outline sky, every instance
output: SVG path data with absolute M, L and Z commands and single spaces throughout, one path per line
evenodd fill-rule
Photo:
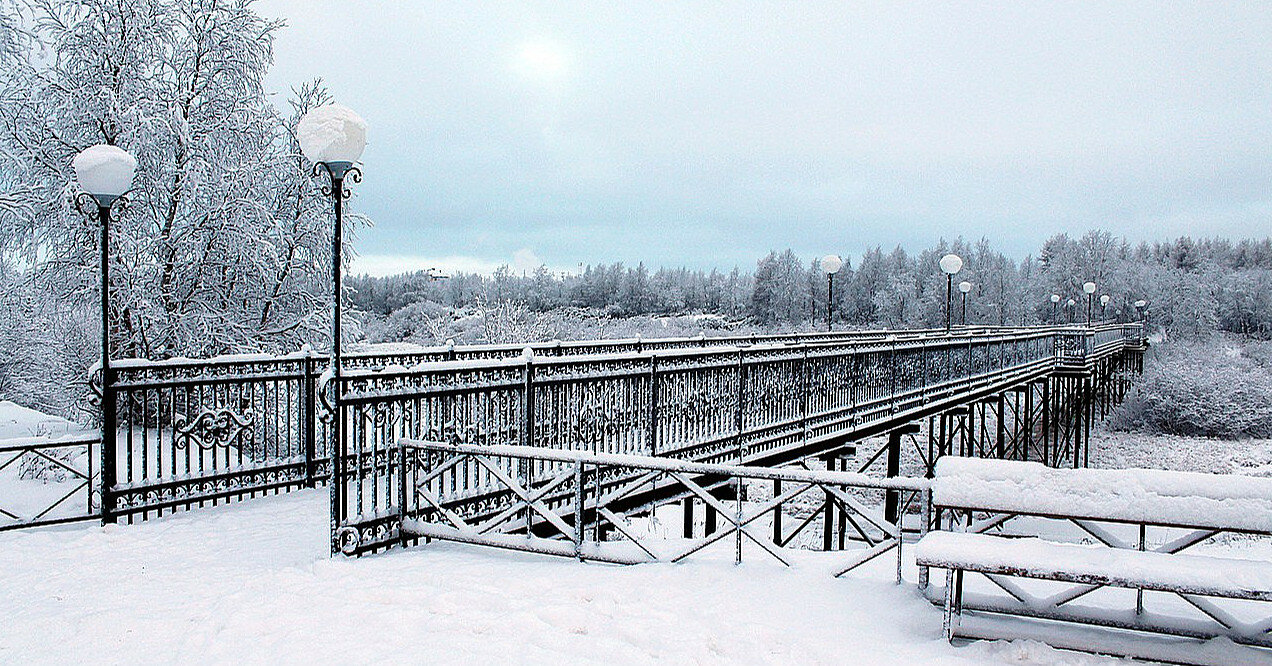
M 1001 250 L 1022 258 L 1054 233 L 1106 229 L 1133 241 L 1215 235 L 1236 238 L 1272 235 L 1272 2 L 735 2 L 468 2 L 260 0 L 258 12 L 288 22 L 277 38 L 268 84 L 282 106 L 291 86 L 321 76 L 337 99 L 367 119 L 369 144 L 352 208 L 375 222 L 359 234 L 354 271 L 381 274 L 420 269 L 488 271 L 503 263 L 524 271 L 542 264 L 559 271 L 602 262 L 748 270 L 767 251 L 791 248 L 808 259 L 833 252 L 852 258 L 871 247 L 922 249 L 944 238 L 990 239 Z

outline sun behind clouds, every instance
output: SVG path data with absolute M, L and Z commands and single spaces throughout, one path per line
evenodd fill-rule
M 559 43 L 549 40 L 541 39 L 522 43 L 517 49 L 512 65 L 514 71 L 527 80 L 543 82 L 553 82 L 563 78 L 568 68 L 568 58 L 565 50 Z

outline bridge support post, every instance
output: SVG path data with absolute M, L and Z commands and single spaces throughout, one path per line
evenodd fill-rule
M 886 477 L 894 478 L 900 475 L 900 457 L 902 440 L 903 436 L 916 434 L 921 430 L 918 423 L 910 423 L 894 430 L 889 435 L 888 450 L 886 466 Z M 886 491 L 885 498 L 885 520 L 892 523 L 896 524 L 898 520 L 899 506 L 899 491 Z
M 829 492 L 825 492 L 825 497 L 823 521 L 823 551 L 831 551 L 833 543 L 832 541 L 834 526 L 834 505 L 832 496 Z M 832 452 L 823 457 L 827 471 L 835 471 L 835 458 Z
M 778 546 L 782 546 L 782 517 L 783 507 L 779 502 L 773 509 L 772 527 L 773 543 Z M 780 496 L 782 492 L 782 483 L 780 479 L 773 480 L 773 497 L 776 498 Z
M 692 539 L 694 534 L 694 501 L 692 497 L 687 497 L 682 500 L 683 528 L 683 537 L 686 539 Z

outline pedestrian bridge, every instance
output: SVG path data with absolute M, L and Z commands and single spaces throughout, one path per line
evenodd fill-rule
M 118 427 L 101 437 L 91 432 L 0 443 L 0 530 L 76 520 L 140 521 L 177 510 L 330 482 L 332 551 L 356 554 L 402 542 L 403 507 L 415 505 L 420 488 L 403 497 L 406 479 L 420 470 L 416 459 L 404 460 L 402 441 L 429 446 L 511 446 L 597 456 L 627 455 L 703 465 L 773 468 L 793 465 L 843 471 L 851 460 L 843 455 L 867 437 L 889 434 L 888 443 L 852 464 L 877 476 L 922 475 L 944 453 L 1046 461 L 1053 466 L 1086 464 L 1090 423 L 1122 396 L 1146 349 L 1141 327 L 1132 323 L 1085 327 L 957 328 L 953 330 L 869 331 L 734 337 L 447 346 L 406 353 L 346 355 L 338 378 L 328 371 L 326 357 L 307 351 L 286 355 L 113 362 L 107 378 L 96 372 L 89 383 L 98 402 L 112 406 Z M 499 513 L 516 491 L 475 459 L 436 476 L 438 500 L 474 519 Z M 556 462 L 507 457 L 509 480 L 554 502 L 571 481 L 544 491 Z M 684 497 L 685 485 L 627 495 L 616 511 Z M 888 496 L 888 517 L 902 510 L 895 492 Z M 717 493 L 718 479 L 710 478 L 703 490 Z M 627 474 L 615 467 L 607 484 Z
M 885 476 L 897 476 L 903 436 L 926 430 L 927 444 L 915 447 L 927 471 L 945 453 L 1039 461 L 1080 467 L 1088 462 L 1090 423 L 1123 396 L 1132 375 L 1141 369 L 1146 342 L 1139 325 L 1112 324 L 1087 327 L 973 328 L 944 331 L 889 331 L 739 338 L 538 345 L 523 349 L 449 350 L 449 357 L 410 364 L 410 357 L 347 370 L 321 393 L 336 396 L 323 408 L 334 413 L 332 552 L 357 554 L 436 534 L 403 532 L 403 521 L 419 526 L 420 515 L 443 515 L 459 531 L 481 525 L 481 533 L 533 532 L 538 514 L 541 529 L 562 534 L 571 521 L 604 522 L 599 505 L 581 506 L 578 516 L 562 518 L 558 509 L 583 489 L 584 481 L 568 479 L 569 463 L 558 456 L 525 457 L 533 449 L 603 456 L 643 456 L 698 464 L 771 468 L 820 458 L 832 472 L 848 446 L 873 435 L 892 435 L 863 465 L 886 462 Z M 701 470 L 694 490 L 682 481 L 625 493 L 622 511 L 636 511 L 730 485 L 720 474 Z M 596 501 L 640 476 L 645 462 L 630 469 L 607 463 L 608 477 L 593 481 Z M 495 464 L 479 447 L 521 447 Z M 469 447 L 450 451 L 449 466 L 438 465 L 447 445 Z M 897 496 L 893 493 L 886 508 L 895 521 Z M 849 502 L 827 495 L 830 510 Z

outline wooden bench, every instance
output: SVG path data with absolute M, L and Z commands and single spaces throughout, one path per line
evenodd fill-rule
M 946 569 L 943 630 L 947 638 L 1039 638 L 1055 646 L 1120 655 L 1199 663 L 1225 663 L 1233 656 L 1206 657 L 1210 646 L 1198 648 L 1197 640 L 1224 637 L 1246 646 L 1272 647 L 1272 622 L 1259 602 L 1272 602 L 1272 562 L 1180 553 L 1226 533 L 1272 536 L 1272 479 L 1151 470 L 1057 470 L 1036 463 L 944 457 L 937 463 L 932 506 L 950 523 L 947 530 L 927 533 L 915 549 L 919 566 Z M 964 610 L 984 617 L 1014 615 L 1050 621 L 1076 622 L 1105 628 L 1103 632 L 1080 631 L 1081 639 L 1065 641 L 1065 634 L 1036 631 L 1043 623 L 1033 623 L 1025 636 L 1018 621 L 1009 633 L 962 626 Z M 982 575 L 999 594 L 965 595 L 964 573 Z M 1231 646 L 1241 654 L 1240 659 L 1272 664 L 1272 651 Z M 1107 592 L 1095 605 L 1090 602 L 1097 590 L 1133 589 L 1133 604 Z M 1162 608 L 1145 609 L 1145 592 L 1154 593 Z M 1040 594 L 1037 588 L 1059 583 L 1076 585 Z M 1180 638 L 1145 640 L 1145 632 Z M 1052 582 L 1026 584 L 1021 579 Z M 1076 535 L 1087 543 L 1072 543 Z

